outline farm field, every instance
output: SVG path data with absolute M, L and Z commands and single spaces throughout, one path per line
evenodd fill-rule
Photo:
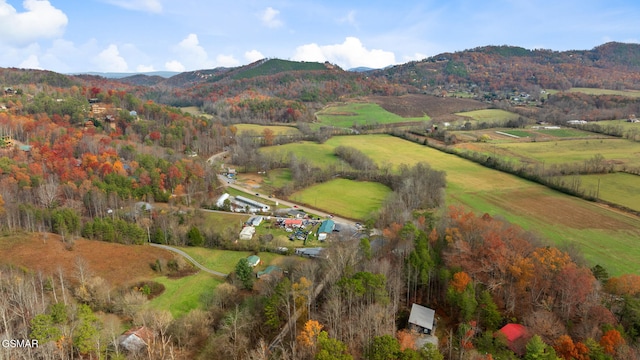
M 636 211 L 640 211 L 640 176 L 623 173 L 612 173 L 608 174 L 588 175 L 578 175 L 581 182 L 581 188 L 588 194 L 594 195 L 598 193 L 600 199 L 613 203 L 621 205 Z
M 325 167 L 333 165 L 336 166 L 349 166 L 333 153 L 334 146 L 326 144 L 319 144 L 312 142 L 304 141 L 302 142 L 292 143 L 278 146 L 264 147 L 260 149 L 260 151 L 282 159 L 288 159 L 290 154 L 294 154 L 299 159 L 304 159 L 312 163 L 314 166 Z
M 458 148 L 465 148 L 489 154 L 497 153 L 501 156 L 549 164 L 576 163 L 581 163 L 592 158 L 597 154 L 601 154 L 605 161 L 611 161 L 618 165 L 640 166 L 640 143 L 630 141 L 623 139 L 582 139 L 578 140 L 553 141 L 543 142 L 513 142 L 489 143 L 459 144 Z
M 243 132 L 252 131 L 258 134 L 258 135 L 262 135 L 265 129 L 269 129 L 273 131 L 274 135 L 300 135 L 300 132 L 297 128 L 289 126 L 282 126 L 272 125 L 268 126 L 252 124 L 237 124 L 233 126 L 237 127 L 237 134 L 242 134 Z
M 584 93 L 590 95 L 619 95 L 633 97 L 640 97 L 640 91 L 636 90 L 615 90 L 595 88 L 584 88 L 576 87 L 569 90 L 571 92 L 577 92 Z
M 348 218 L 362 220 L 366 219 L 374 212 L 378 210 L 386 197 L 391 191 L 389 188 L 381 184 L 373 182 L 364 182 L 345 179 L 336 179 L 310 187 L 292 194 L 290 197 L 293 201 L 299 202 Z
M 459 112 L 454 115 L 466 117 L 479 122 L 505 122 L 514 119 L 518 119 L 519 115 L 504 110 L 498 109 L 483 109 L 479 110 L 476 110 L 464 112 Z
M 398 138 L 384 135 L 334 137 L 315 150 L 332 154 L 331 148 L 341 145 L 346 145 L 357 148 L 382 165 L 414 164 L 421 161 L 428 162 L 434 169 L 447 171 L 447 202 L 452 205 L 464 205 L 476 212 L 500 216 L 527 229 L 540 234 L 558 245 L 575 244 L 579 246 L 588 262 L 593 265 L 599 264 L 605 267 L 613 275 L 628 273 L 640 273 L 640 248 L 634 245 L 640 235 L 640 219 L 604 208 L 599 205 L 553 191 L 543 186 L 494 170 L 486 168 L 473 162 Z
M 348 103 L 340 105 L 331 105 L 316 113 L 317 119 L 321 125 L 332 126 L 336 127 L 349 128 L 355 125 L 361 126 L 381 124 L 387 124 L 407 122 L 420 122 L 430 120 L 426 114 L 420 117 L 402 117 L 386 110 L 377 104 L 371 103 Z
M 640 132 L 640 123 L 635 123 L 627 122 L 625 118 L 621 120 L 608 120 L 591 122 L 602 126 L 611 126 L 620 127 L 623 131 L 634 130 L 634 129 Z
M 209 114 L 204 113 L 196 106 L 190 106 L 188 107 L 182 107 L 180 108 L 183 112 L 191 114 L 197 116 L 203 116 L 207 118 L 213 118 L 213 116 Z

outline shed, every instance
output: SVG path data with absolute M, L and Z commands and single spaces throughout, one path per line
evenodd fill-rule
M 253 267 L 257 266 L 260 262 L 260 258 L 256 255 L 252 255 L 247 258 L 248 264 L 252 267 Z
M 118 338 L 118 342 L 121 347 L 125 349 L 129 352 L 134 353 L 139 352 L 145 349 L 149 343 L 153 338 L 153 331 L 145 326 L 140 326 L 140 327 L 129 329 Z
M 282 274 L 282 269 L 281 269 L 277 266 L 273 265 L 269 265 L 265 270 L 257 272 L 256 274 L 257 278 L 261 278 L 265 276 L 278 275 L 278 276 Z
M 425 334 L 432 334 L 435 327 L 435 310 L 414 303 L 411 310 L 409 320 L 409 325 L 410 329 Z
M 256 216 L 252 216 L 247 222 L 248 225 L 253 226 L 255 227 L 260 225 L 264 219 L 263 216 L 258 215 Z

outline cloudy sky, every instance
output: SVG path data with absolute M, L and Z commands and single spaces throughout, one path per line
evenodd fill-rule
M 566 0 L 552 1 L 524 0 L 405 0 L 401 1 L 357 0 L 109 0 L 0 0 L 0 67 L 38 68 L 67 73 L 93 71 L 114 72 L 182 71 L 243 65 L 265 57 L 311 61 L 330 61 L 346 69 L 361 66 L 377 68 L 432 56 L 487 45 L 515 45 L 531 49 L 540 48 L 556 50 L 589 49 L 609 41 L 640 43 L 640 2 L 616 0 Z

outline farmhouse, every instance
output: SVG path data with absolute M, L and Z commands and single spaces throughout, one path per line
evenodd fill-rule
M 421 334 L 431 335 L 435 327 L 435 310 L 413 303 L 409 319 L 409 329 L 415 331 Z
M 236 196 L 232 202 L 236 207 L 236 212 L 242 212 L 246 210 L 251 213 L 262 212 L 267 212 L 270 210 L 270 206 L 241 196 Z
M 254 267 L 255 267 L 260 264 L 261 260 L 260 259 L 257 255 L 252 255 L 247 258 L 247 259 L 249 266 Z
M 319 228 L 318 233 L 318 240 L 322 241 L 326 240 L 327 236 L 335 229 L 335 225 L 334 221 L 329 219 L 322 222 Z
M 253 236 L 255 233 L 255 227 L 251 226 L 245 226 L 241 231 L 239 235 L 240 240 L 251 240 Z
M 284 227 L 287 228 L 299 228 L 303 226 L 303 220 L 301 219 L 285 219 L 283 223 Z

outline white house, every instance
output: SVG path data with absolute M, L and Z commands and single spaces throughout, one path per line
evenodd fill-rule
M 255 227 L 251 226 L 245 226 L 241 231 L 239 235 L 240 240 L 251 240 L 253 236 L 255 233 Z

